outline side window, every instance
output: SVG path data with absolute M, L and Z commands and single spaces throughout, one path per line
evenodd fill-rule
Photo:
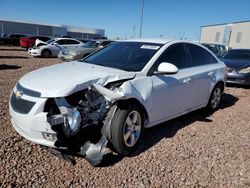
M 196 45 L 190 44 L 186 44 L 190 57 L 190 64 L 193 66 L 197 66 L 204 65 L 208 64 L 217 63 L 216 59 L 207 51 L 204 49 Z
M 164 51 L 162 55 L 158 60 L 158 64 L 164 62 L 172 63 L 173 64 L 179 69 L 188 67 L 188 65 L 186 59 L 186 55 L 185 51 L 184 46 L 183 44 L 175 44 L 167 48 L 165 52 Z
M 66 40 L 66 44 L 79 44 L 79 42 L 74 40 Z
M 58 40 L 54 42 L 57 43 L 59 45 L 64 45 L 65 44 L 65 40 L 61 39 L 63 40 Z
M 112 42 L 110 41 L 104 41 L 106 42 L 102 42 L 101 45 L 104 46 L 108 45 Z

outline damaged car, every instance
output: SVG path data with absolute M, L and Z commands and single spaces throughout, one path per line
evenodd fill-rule
M 109 147 L 119 154 L 124 155 L 129 155 L 137 150 L 141 143 L 143 130 L 200 108 L 206 107 L 212 111 L 218 108 L 224 90 L 226 75 L 226 66 L 213 54 L 203 46 L 191 42 L 174 40 L 154 39 L 139 39 L 113 43 L 79 61 L 74 61 L 50 66 L 33 71 L 23 76 L 14 87 L 9 100 L 9 110 L 12 124 L 16 131 L 25 138 L 35 143 L 54 148 L 59 151 L 63 150 L 84 156 L 93 166 L 100 164 L 105 153 L 105 148 Z M 99 135 L 96 141 L 88 140 L 90 127 Z

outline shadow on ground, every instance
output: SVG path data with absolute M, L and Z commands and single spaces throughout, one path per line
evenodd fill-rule
M 0 51 L 28 51 L 26 49 L 18 48 L 0 48 Z
M 0 56 L 0 59 L 29 59 L 29 57 L 21 56 Z
M 229 87 L 239 88 L 250 89 L 250 85 L 244 85 L 229 83 L 227 83 L 226 86 Z
M 14 65 L 0 64 L 0 70 L 4 70 L 13 69 L 19 69 L 23 67 L 15 65 Z

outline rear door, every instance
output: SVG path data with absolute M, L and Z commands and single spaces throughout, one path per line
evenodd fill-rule
M 191 67 L 192 73 L 192 80 L 191 84 L 192 88 L 192 92 L 190 96 L 190 107 L 193 108 L 197 108 L 206 105 L 208 99 L 210 95 L 210 91 L 213 84 L 216 80 L 216 69 L 217 69 L 215 65 L 218 61 L 213 57 L 214 56 L 205 49 L 197 45 L 187 43 L 185 45 L 188 56 L 189 63 Z

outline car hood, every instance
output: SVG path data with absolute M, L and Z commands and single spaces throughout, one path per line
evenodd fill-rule
M 105 67 L 86 63 L 82 62 L 75 61 L 71 62 L 54 65 L 36 70 L 29 73 L 25 75 L 21 78 L 19 82 L 23 87 L 31 90 L 36 91 L 41 93 L 41 97 L 63 97 L 86 88 L 94 83 L 104 85 L 110 82 L 126 79 L 131 79 L 135 76 L 136 72 L 129 72 L 112 68 Z
M 49 43 L 47 43 L 41 40 L 37 39 L 35 40 L 35 46 L 38 46 L 39 45 L 39 46 L 45 45 Z M 39 45 L 40 44 L 40 45 Z
M 227 67 L 235 69 L 240 69 L 245 68 L 250 66 L 250 61 L 246 60 L 239 60 L 225 59 L 221 59 L 221 61 L 223 61 L 226 65 Z

